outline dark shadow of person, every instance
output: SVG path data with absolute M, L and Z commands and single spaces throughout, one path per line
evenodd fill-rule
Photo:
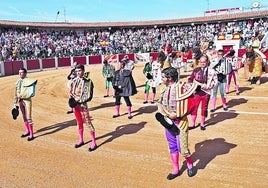
M 74 120 L 76 119 L 64 122 L 59 123 L 45 127 L 44 127 L 40 129 L 36 130 L 35 135 L 36 133 L 45 132 L 41 134 L 34 137 L 39 137 L 55 133 L 71 126 L 76 126 L 77 124 L 76 125 L 76 120 Z
M 111 102 L 107 103 L 102 103 L 101 105 L 89 108 L 89 111 L 91 111 L 103 108 L 112 107 L 115 105 L 115 102 Z
M 226 142 L 224 138 L 213 138 L 215 139 L 211 139 L 200 142 L 195 145 L 195 150 L 192 154 L 192 157 L 193 163 L 198 162 L 194 165 L 196 169 L 196 170 L 201 169 L 205 169 L 206 166 L 214 159 L 218 156 L 221 155 L 227 154 L 229 153 L 231 149 L 235 148 L 238 145 Z M 186 162 L 184 160 L 181 170 L 182 173 L 187 168 L 186 166 Z
M 240 94 L 248 90 L 252 90 L 252 87 L 239 87 Z
M 232 108 L 232 107 L 245 103 L 249 102 L 247 101 L 249 100 L 242 98 L 238 98 L 240 99 L 233 99 L 229 100 L 227 104 L 228 106 L 228 108 Z
M 147 105 L 149 106 L 144 106 L 139 108 L 139 109 L 132 111 L 133 118 L 135 116 L 136 116 L 146 113 L 152 113 L 156 111 L 158 110 L 156 109 L 158 109 L 156 105 Z
M 98 147 L 105 144 L 110 142 L 117 138 L 122 136 L 125 135 L 130 134 L 134 134 L 136 133 L 145 127 L 145 124 L 148 122 L 139 122 L 141 123 L 133 124 L 129 124 L 123 125 L 116 127 L 115 131 L 105 134 L 101 136 L 96 137 L 96 141 L 97 140 L 108 137 L 107 138 L 104 142 L 103 142 L 100 144 L 98 144 Z
M 206 127 L 209 126 L 214 125 L 219 122 L 223 122 L 224 120 L 236 118 L 238 115 L 237 113 L 230 111 L 228 112 L 218 112 L 210 114 L 210 118 L 207 119 L 206 123 Z
M 268 82 L 268 77 L 266 77 L 262 76 L 260 79 L 261 84 L 263 84 L 267 82 Z

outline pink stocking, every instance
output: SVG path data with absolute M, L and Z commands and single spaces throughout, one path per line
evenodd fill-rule
M 110 95 L 109 94 L 109 89 L 106 89 L 106 96 Z
M 120 105 L 116 105 L 115 107 L 115 111 L 116 111 L 115 115 L 119 115 L 120 114 L 119 110 L 120 112 Z
M 173 170 L 172 174 L 178 174 L 179 172 L 179 154 L 177 153 L 172 153 L 170 154 L 173 166 Z
M 154 93 L 152 94 L 152 98 L 151 102 L 154 102 L 156 94 Z
M 128 116 L 131 117 L 132 116 L 131 113 L 131 106 L 127 106 Z
M 194 127 L 195 125 L 197 116 L 195 115 L 191 115 L 192 123 L 192 125 L 190 126 Z
M 25 130 L 24 135 L 27 135 L 30 131 L 28 121 L 25 121 L 24 124 Z
M 33 135 L 33 124 L 29 124 L 28 122 L 28 126 L 30 134 L 30 138 L 31 138 L 35 137 Z
M 149 93 L 145 93 L 144 103 L 145 102 L 149 101 L 148 100 Z
M 91 130 L 90 135 L 92 141 L 91 148 L 95 148 L 97 144 L 96 145 L 95 133 L 96 132 L 92 131 Z
M 212 108 L 210 109 L 215 110 L 216 106 L 216 98 L 212 98 L 211 100 L 212 104 Z
M 226 85 L 226 93 L 229 93 L 230 85 L 228 85 L 230 84 Z
M 205 123 L 205 116 L 201 116 L 201 127 L 204 127 Z
M 83 128 L 82 128 L 78 130 L 79 138 L 79 143 L 77 144 L 80 144 L 84 142 L 83 139 Z
M 239 85 L 236 85 L 235 87 L 237 95 L 238 94 L 240 93 L 239 90 Z
M 225 109 L 227 107 L 226 102 L 226 98 L 221 98 L 222 100 L 222 104 Z
M 187 167 L 188 169 L 192 169 L 193 165 L 191 157 L 186 157 L 186 161 Z

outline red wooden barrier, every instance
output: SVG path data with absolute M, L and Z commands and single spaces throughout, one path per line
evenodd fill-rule
M 100 55 L 96 55 L 94 56 L 89 56 L 89 64 L 101 64 L 102 62 L 102 56 Z
M 27 70 L 31 70 L 40 69 L 39 59 L 35 59 L 31 60 L 27 60 L 26 62 L 27 66 Z
M 84 56 L 76 56 L 73 58 L 74 62 L 78 62 L 76 63 L 80 64 L 86 65 L 86 58 L 88 57 Z
M 55 59 L 53 58 L 45 58 L 47 59 L 42 59 L 42 67 L 45 68 L 55 68 L 56 64 L 55 66 Z
M 62 58 L 58 58 L 58 67 L 71 66 L 71 61 L 70 57 L 66 57 Z
M 23 67 L 23 62 L 21 61 L 6 61 L 5 63 L 4 61 L 4 66 L 5 76 L 11 75 L 18 74 L 18 70 Z

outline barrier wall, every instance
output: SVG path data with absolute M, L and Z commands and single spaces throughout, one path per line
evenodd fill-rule
M 89 63 L 87 63 L 87 65 L 90 64 L 101 64 L 102 62 L 102 56 L 98 55 L 94 55 L 96 56 L 89 56 Z
M 57 65 L 56 67 L 60 67 L 71 66 L 71 62 L 72 62 L 70 57 L 66 57 L 62 58 L 56 58 L 57 62 L 56 66 Z
M 40 64 L 41 70 L 44 69 L 48 68 L 52 68 L 56 67 L 56 63 L 55 59 L 51 58 L 49 59 L 43 59 L 41 63 Z
M 73 61 L 79 63 L 77 64 L 82 64 L 85 65 L 89 63 L 87 63 L 88 61 L 88 56 L 75 56 L 74 58 L 73 56 Z
M 116 62 L 120 61 L 127 55 L 129 59 L 137 63 L 140 62 L 147 62 L 149 58 L 149 56 L 152 56 L 155 61 L 157 58 L 158 53 L 156 52 L 152 52 L 150 53 L 127 54 L 115 54 L 104 56 L 101 55 L 87 56 L 63 57 L 59 58 L 56 57 L 54 58 L 36 59 L 19 61 L 10 61 L 0 62 L 0 70 L 1 76 L 7 76 L 11 75 L 18 74 L 18 70 L 22 67 L 26 68 L 29 72 L 40 71 L 47 69 L 57 69 L 63 67 L 67 67 L 71 66 L 74 62 L 85 65 L 97 64 L 101 64 L 105 58 L 108 62 Z M 245 49 L 239 49 L 238 52 L 238 56 L 241 57 L 245 54 Z
M 23 62 L 24 61 L 8 61 L 4 62 L 4 67 L 1 73 L 2 76 L 5 76 L 17 74 L 19 69 L 22 67 L 24 67 Z
M 32 60 L 26 60 L 26 66 L 28 71 L 35 70 L 41 69 L 40 68 L 39 59 L 36 59 Z

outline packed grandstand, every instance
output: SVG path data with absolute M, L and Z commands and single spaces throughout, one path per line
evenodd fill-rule
M 1 75 L 10 75 L 16 72 L 16 69 L 31 60 L 34 65 L 34 59 L 38 65 L 40 59 L 65 58 L 64 63 L 60 60 L 54 61 L 52 67 L 59 66 L 70 66 L 74 58 L 86 56 L 88 58 L 81 58 L 82 64 L 91 64 L 102 63 L 103 57 L 112 54 L 137 54 L 157 52 L 166 41 L 169 41 L 172 47 L 172 51 L 180 51 L 183 49 L 190 49 L 200 46 L 201 39 L 205 39 L 209 45 L 209 49 L 215 49 L 218 40 L 222 37 L 226 42 L 231 41 L 236 35 L 239 43 L 235 50 L 243 49 L 252 44 L 252 39 L 257 38 L 260 42 L 268 30 L 268 10 L 253 11 L 211 16 L 207 16 L 181 19 L 152 21 L 130 22 L 109 22 L 87 23 L 71 23 L 61 22 L 57 23 L 43 22 L 34 22 L 0 21 L 0 32 L 1 36 L 0 55 L 0 67 Z M 4 65 L 9 62 L 20 62 L 16 66 L 12 66 L 9 71 Z M 28 67 L 29 70 L 34 69 L 42 69 L 38 66 Z M 100 56 L 100 58 L 89 59 L 92 57 Z M 135 55 L 130 57 L 134 60 Z

